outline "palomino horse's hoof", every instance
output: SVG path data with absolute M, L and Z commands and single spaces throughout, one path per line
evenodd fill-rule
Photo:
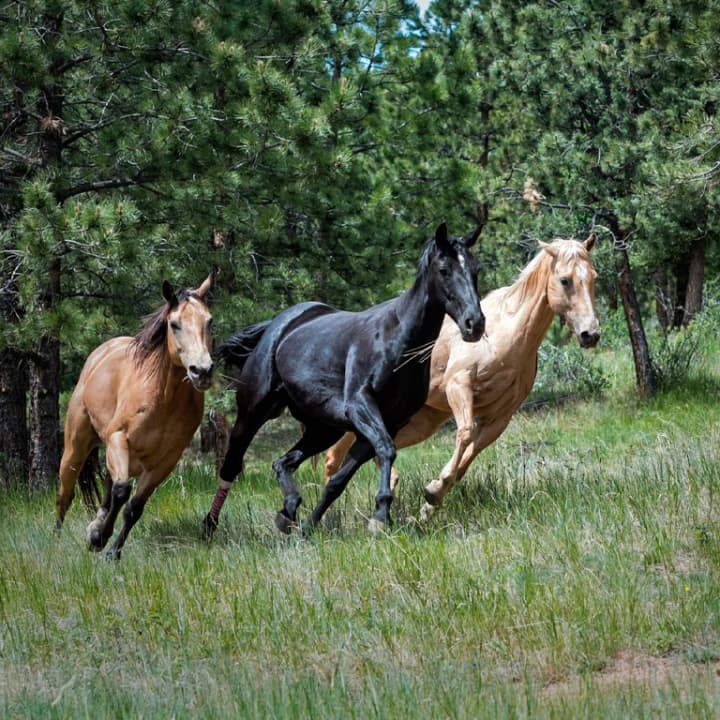
M 218 521 L 209 514 L 204 518 L 202 525 L 201 534 L 203 539 L 208 542 L 212 540 L 214 533 L 218 526 Z
M 289 535 L 294 527 L 296 526 L 296 523 L 287 516 L 283 511 L 278 511 L 275 517 L 275 524 L 278 529 L 284 534 Z
M 419 514 L 419 518 L 420 522 L 425 523 L 429 521 L 436 512 L 437 506 L 426 502 L 421 508 Z
M 387 525 L 383 522 L 373 517 L 374 518 L 370 518 L 367 524 L 367 528 L 370 533 L 377 536 L 385 533 L 387 529 Z

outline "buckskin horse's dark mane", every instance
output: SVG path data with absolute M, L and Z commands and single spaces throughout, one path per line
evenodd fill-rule
M 143 329 L 135 336 L 131 349 L 136 367 L 141 368 L 150 374 L 157 373 L 163 364 L 165 343 L 167 335 L 167 316 L 172 307 L 171 302 L 167 302 L 153 313 L 145 317 Z M 194 295 L 190 289 L 182 289 L 175 294 L 178 305 Z

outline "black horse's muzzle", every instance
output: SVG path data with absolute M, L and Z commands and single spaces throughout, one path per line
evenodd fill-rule
M 458 323 L 462 338 L 466 342 L 476 342 L 481 338 L 485 331 L 485 318 L 480 308 L 478 313 L 464 315 Z

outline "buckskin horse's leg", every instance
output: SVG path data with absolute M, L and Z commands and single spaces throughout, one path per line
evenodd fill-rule
M 169 474 L 178 460 L 173 457 L 172 462 L 168 462 L 161 466 L 154 468 L 152 472 L 142 474 L 138 480 L 136 492 L 126 505 L 123 515 L 123 525 L 115 541 L 107 553 L 108 559 L 120 559 L 122 549 L 126 541 L 130 531 L 140 518 L 143 513 L 146 503 L 155 490 Z
M 288 534 L 296 522 L 297 516 L 297 509 L 301 503 L 302 499 L 294 479 L 294 473 L 303 461 L 332 445 L 342 434 L 342 430 L 321 425 L 311 426 L 306 426 L 303 437 L 283 456 L 275 461 L 272 466 L 275 473 L 283 495 L 283 507 L 276 515 L 275 522 L 276 526 L 281 532 Z
M 129 477 L 129 446 L 127 438 L 123 431 L 118 431 L 111 434 L 107 442 L 106 459 L 108 470 L 112 479 L 112 486 L 109 505 L 106 509 L 105 504 L 98 511 L 97 517 L 88 525 L 86 533 L 88 549 L 98 551 L 106 545 L 113 531 L 115 521 L 121 507 L 129 498 L 131 491 L 131 483 Z

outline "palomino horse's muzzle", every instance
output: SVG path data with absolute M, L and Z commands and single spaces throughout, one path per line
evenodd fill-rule
M 600 337 L 600 331 L 590 331 L 584 330 L 578 334 L 578 342 L 582 348 L 588 348 L 595 347 L 599 341 Z

